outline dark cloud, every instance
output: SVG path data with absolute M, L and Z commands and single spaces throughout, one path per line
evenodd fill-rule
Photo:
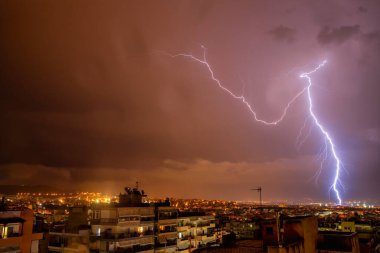
M 380 128 L 374 128 L 370 129 L 367 129 L 365 132 L 365 137 L 368 141 L 378 144 L 380 144 Z
M 373 31 L 375 32 L 371 32 L 363 34 L 364 39 L 371 43 L 373 42 L 376 43 L 380 43 L 380 31 Z
M 44 185 L 46 177 L 50 178 L 50 183 L 66 190 L 84 190 L 99 191 L 99 184 L 106 192 L 116 192 L 126 185 L 132 185 L 138 180 L 141 186 L 149 195 L 158 196 L 166 196 L 169 192 L 171 197 L 195 198 L 194 196 L 201 198 L 210 198 L 234 200 L 247 200 L 252 199 L 252 193 L 249 189 L 256 185 L 261 185 L 266 190 L 266 198 L 279 200 L 287 197 L 290 192 L 293 200 L 310 198 L 317 185 L 311 185 L 313 167 L 310 162 L 313 157 L 299 157 L 295 159 L 282 159 L 269 162 L 258 163 L 236 162 L 214 162 L 202 159 L 185 161 L 166 160 L 158 165 L 159 170 L 128 169 L 100 168 L 85 168 L 80 169 L 72 168 L 56 168 L 39 165 L 11 164 L 0 166 L 0 172 L 8 174 L 0 179 L 0 184 L 13 184 Z M 299 185 L 297 178 L 286 176 L 295 173 L 307 179 Z M 273 175 L 283 179 L 273 185 Z M 299 166 L 303 167 L 302 172 L 296 172 Z M 189 190 L 181 191 L 177 185 Z M 230 191 L 222 191 L 222 189 L 230 189 Z M 235 190 L 241 193 L 237 196 Z M 282 192 L 285 187 L 288 191 Z M 300 191 L 301 188 L 309 190 Z M 296 183 L 297 187 L 291 187 Z M 323 195 L 318 197 L 322 199 Z
M 322 44 L 322 45 L 335 44 L 341 44 L 357 35 L 361 33 L 360 29 L 360 25 L 355 25 L 353 26 L 341 26 L 337 28 L 332 28 L 328 26 L 323 27 L 319 33 L 317 37 L 318 42 Z
M 358 9 L 359 12 L 363 13 L 367 13 L 368 9 L 362 6 L 359 6 Z
M 275 39 L 282 42 L 286 42 L 290 43 L 295 41 L 296 39 L 296 30 L 288 27 L 286 26 L 281 25 L 271 30 L 270 33 L 273 37 Z

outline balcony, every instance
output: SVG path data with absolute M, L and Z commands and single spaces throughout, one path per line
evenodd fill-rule
M 192 223 L 191 226 L 192 227 L 207 227 L 205 226 L 216 227 L 214 226 L 216 225 L 209 222 L 200 222 L 196 223 Z
M 178 251 L 180 251 L 185 250 L 190 248 L 190 242 L 188 241 L 185 241 L 177 243 Z
M 119 220 L 118 225 L 126 226 L 135 227 L 140 225 L 141 224 L 140 221 L 129 221 Z
M 167 248 L 169 246 L 174 246 L 172 245 L 176 246 L 177 245 L 177 241 L 175 240 L 170 240 L 168 239 L 166 244 Z
M 142 224 L 149 223 L 153 223 L 154 221 L 154 216 L 142 216 L 140 219 L 140 221 Z
M 60 246 L 48 246 L 48 251 L 51 252 L 63 252 L 63 248 Z M 74 252 L 82 253 L 83 251 L 82 249 L 70 248 L 65 247 L 64 250 L 65 252 L 69 252 L 76 253 Z
M 196 236 L 196 238 L 195 238 L 197 241 L 203 243 L 201 244 L 205 244 L 215 241 L 216 239 L 215 235 L 205 235 L 203 236 Z
M 92 225 L 101 225 L 99 224 L 106 225 L 113 225 L 117 224 L 118 220 L 114 218 L 103 218 L 101 219 L 93 219 L 91 222 Z
M 177 229 L 174 227 L 165 227 L 165 229 L 161 229 L 160 228 L 159 233 L 168 233 L 177 232 Z
M 151 244 L 147 244 L 149 245 L 134 245 L 131 247 L 119 248 L 115 251 L 118 253 L 129 253 L 144 252 L 148 253 L 149 252 L 153 252 L 154 248 L 155 247 Z
M 180 232 L 186 231 L 189 230 L 190 226 L 180 226 L 182 227 L 177 227 L 177 231 Z
M 145 231 L 141 234 L 145 236 L 148 235 L 153 235 L 154 233 L 154 231 L 152 230 L 149 230 Z
M 8 233 L 8 234 L 3 237 L 5 238 L 7 238 L 18 237 L 22 235 L 19 233 Z M 0 239 L 3 239 L 1 235 L 0 233 Z
M 158 225 L 161 226 L 175 226 L 176 228 L 177 224 L 177 220 L 175 219 L 169 219 L 167 220 L 158 220 Z
M 187 236 L 182 236 L 181 238 L 177 238 L 181 241 L 185 241 L 191 239 L 193 239 L 193 236 L 189 235 L 185 235 Z
M 175 247 L 177 246 L 177 242 L 176 239 L 167 239 L 165 242 L 161 241 L 157 241 L 155 245 L 157 249 L 158 248 L 162 248 L 173 247 L 173 246 Z
M 150 236 L 154 234 L 153 230 L 148 230 L 141 233 L 136 232 L 122 233 L 114 233 L 106 232 L 101 234 L 100 238 L 107 240 L 120 240 L 131 239 L 135 239 L 139 237 Z
M 177 213 L 169 213 L 171 214 L 165 213 L 159 213 L 159 220 L 164 220 L 173 219 L 177 219 Z
M 162 235 L 160 235 L 156 238 L 155 243 L 156 247 L 161 248 L 166 247 L 164 248 L 171 247 L 176 247 L 177 243 L 177 235 L 175 231 L 174 233 Z

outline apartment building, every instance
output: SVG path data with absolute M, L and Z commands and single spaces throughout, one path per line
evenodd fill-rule
M 35 218 L 32 210 L 26 209 L 25 210 L 13 211 L 0 211 L 0 252 L 10 252 L 8 253 L 24 252 L 39 253 L 39 240 L 43 240 L 43 234 L 38 232 L 34 228 Z
M 201 212 L 180 212 L 177 221 L 178 222 L 177 233 L 178 238 L 177 243 L 177 250 L 183 252 L 190 252 L 198 248 L 209 246 L 217 241 L 217 233 L 215 225 L 215 217 L 207 215 Z
M 139 252 L 148 253 L 152 252 L 165 253 L 173 253 L 177 251 L 189 252 L 195 249 L 209 245 L 216 242 L 217 238 L 215 227 L 215 217 L 206 215 L 199 212 L 180 212 L 175 208 L 170 206 L 169 199 L 163 202 L 147 204 L 143 202 L 144 191 L 138 190 L 137 186 L 134 188 L 125 188 L 126 193 L 119 195 L 119 205 L 112 207 L 95 207 L 90 210 L 91 222 L 91 233 L 89 246 L 91 251 L 103 253 L 104 252 L 127 252 L 132 253 Z

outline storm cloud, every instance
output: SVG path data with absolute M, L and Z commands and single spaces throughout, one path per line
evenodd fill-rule
M 282 25 L 279 26 L 270 31 L 270 34 L 277 40 L 284 42 L 289 42 L 287 43 L 294 42 L 296 39 L 296 30 Z
M 333 28 L 326 26 L 322 28 L 318 35 L 318 41 L 322 44 L 330 44 L 332 43 L 341 44 L 355 36 L 360 34 L 360 27 L 359 25 L 356 25 L 352 26 L 342 26 L 337 28 Z

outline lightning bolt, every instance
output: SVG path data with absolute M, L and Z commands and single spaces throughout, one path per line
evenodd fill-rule
M 326 64 L 327 62 L 325 59 L 323 62 L 314 69 L 312 71 L 303 73 L 300 76 L 300 78 L 306 78 L 307 82 L 307 95 L 308 101 L 309 107 L 308 105 L 309 112 L 314 121 L 315 125 L 318 127 L 322 134 L 325 138 L 326 139 L 331 151 L 333 158 L 335 161 L 335 175 L 331 187 L 334 191 L 339 204 L 341 206 L 342 202 L 337 184 L 339 183 L 339 178 L 341 170 L 341 162 L 337 154 L 335 146 L 332 139 L 327 131 L 322 125 L 319 121 L 313 110 L 313 102 L 311 94 L 311 91 L 312 83 L 310 75 L 316 72 Z
M 325 65 L 327 61 L 325 60 L 314 69 L 312 71 L 303 73 L 299 77 L 307 79 L 307 85 L 300 91 L 287 103 L 278 119 L 271 121 L 269 121 L 259 118 L 256 112 L 251 104 L 247 100 L 243 95 L 238 95 L 233 92 L 226 87 L 222 85 L 222 83 L 215 75 L 213 70 L 211 66 L 207 60 L 206 53 L 206 49 L 202 44 L 203 53 L 203 57 L 199 58 L 191 54 L 182 53 L 173 55 L 165 53 L 174 58 L 181 57 L 188 58 L 204 66 L 208 71 L 212 80 L 217 84 L 219 88 L 223 90 L 233 98 L 242 102 L 246 106 L 253 117 L 257 122 L 270 126 L 278 125 L 286 116 L 288 111 L 291 106 L 299 97 L 305 93 L 307 94 L 308 105 L 308 109 L 309 113 L 315 124 L 319 129 L 324 137 L 330 148 L 336 165 L 335 168 L 335 174 L 333 182 L 330 189 L 333 189 L 336 195 L 339 204 L 340 206 L 342 202 L 337 184 L 339 183 L 339 178 L 341 167 L 341 163 L 335 149 L 335 146 L 332 139 L 328 133 L 319 121 L 313 110 L 313 102 L 311 94 L 311 89 L 312 83 L 310 75 L 316 72 Z M 319 175 L 322 168 L 327 155 L 326 153 L 325 156 L 320 166 L 318 173 Z M 305 121 L 304 125 L 307 123 Z
M 315 177 L 315 183 L 317 184 L 318 179 L 320 176 L 324 167 L 324 165 L 328 159 L 329 157 L 328 148 L 328 144 L 326 139 L 324 140 L 324 144 L 321 148 L 320 151 L 317 156 L 315 160 L 318 161 L 319 161 L 319 167 L 317 171 L 313 177 L 314 179 Z
M 307 87 L 306 87 L 295 95 L 287 104 L 284 109 L 280 117 L 276 120 L 271 121 L 267 121 L 258 117 L 257 113 L 256 113 L 251 105 L 246 99 L 243 95 L 237 95 L 230 90 L 224 86 L 222 84 L 220 80 L 216 78 L 214 72 L 211 67 L 207 60 L 206 55 L 206 49 L 202 44 L 201 46 L 203 50 L 203 58 L 199 58 L 194 56 L 191 54 L 183 54 L 169 55 L 174 58 L 178 57 L 182 57 L 189 58 L 205 66 L 208 71 L 209 71 L 211 78 L 218 86 L 232 97 L 235 99 L 239 100 L 244 104 L 245 104 L 256 121 L 262 123 L 266 125 L 276 125 L 280 123 L 285 117 L 289 108 L 307 89 Z
M 296 139 L 296 146 L 297 150 L 300 150 L 300 148 L 306 141 L 310 135 L 312 131 L 312 127 L 310 126 L 308 127 L 308 131 L 306 132 L 305 133 L 302 139 L 301 138 L 308 124 L 310 117 L 306 117 L 302 127 L 301 128 L 298 135 Z

